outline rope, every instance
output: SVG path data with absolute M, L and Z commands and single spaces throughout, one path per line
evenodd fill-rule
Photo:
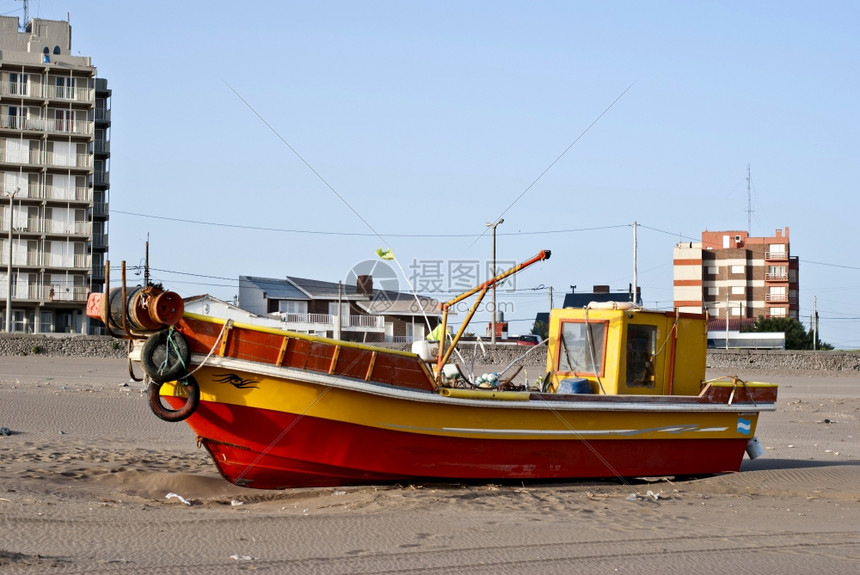
M 163 374 L 165 369 L 167 368 L 170 357 L 171 346 L 183 368 L 187 369 L 187 368 L 177 345 L 173 338 L 174 332 L 175 334 L 174 326 L 170 326 L 165 344 L 165 359 L 159 367 L 159 373 Z

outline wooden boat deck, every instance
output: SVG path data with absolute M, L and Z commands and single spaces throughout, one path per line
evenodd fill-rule
M 190 314 L 186 314 L 175 329 L 187 340 L 192 353 L 207 354 L 251 361 L 282 367 L 289 367 L 315 372 L 419 390 L 435 392 L 437 387 L 432 376 L 425 363 L 415 354 L 366 345 L 237 323 Z

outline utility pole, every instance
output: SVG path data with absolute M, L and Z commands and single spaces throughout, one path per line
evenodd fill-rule
M 496 274 L 496 230 L 497 226 L 503 223 L 504 219 L 500 218 L 495 223 L 486 223 L 486 226 L 492 228 L 492 275 L 494 278 Z M 491 334 L 491 343 L 495 346 L 496 340 L 496 284 L 494 283 L 492 287 L 492 307 Z
M 149 234 L 147 234 L 147 238 L 145 246 L 145 254 L 144 277 L 144 287 L 148 287 L 150 285 L 149 262 Z
M 8 237 L 9 249 L 7 265 L 7 283 L 6 308 L 5 329 L 6 333 L 11 333 L 11 304 L 12 282 L 12 274 L 13 240 L 12 235 L 14 215 L 13 210 L 13 198 L 20 188 L 16 188 L 15 192 L 9 192 L 9 226 Z
M 338 296 L 337 313 L 335 321 L 335 331 L 334 338 L 339 340 L 340 338 L 341 340 L 342 328 L 342 281 L 338 280 Z
M 729 300 L 729 295 L 728 284 L 726 287 L 726 313 L 725 344 L 725 349 L 728 350 L 729 348 L 729 319 L 730 315 Z
M 818 330 L 818 323 L 817 300 L 817 296 L 814 296 L 813 313 L 812 328 L 813 326 L 813 350 L 817 350 Z

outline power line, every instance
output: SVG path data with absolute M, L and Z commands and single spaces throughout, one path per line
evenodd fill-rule
M 383 234 L 364 232 L 349 232 L 270 227 L 186 219 L 112 209 L 110 213 L 160 220 L 199 225 L 270 232 L 349 237 L 379 237 Z M 499 232 L 499 236 L 531 236 L 589 232 L 631 227 L 632 224 L 614 224 L 608 225 L 533 231 Z M 383 237 L 412 238 L 418 239 L 425 238 L 470 238 L 481 237 L 484 233 L 434 234 L 409 234 L 387 233 Z M 697 239 L 678 232 L 674 232 L 639 223 L 638 227 L 674 237 L 683 238 L 693 241 Z M 798 259 L 802 263 L 853 270 L 860 270 L 860 266 L 853 266 L 802 259 Z
M 379 237 L 377 233 L 363 232 L 347 232 L 254 226 L 228 223 L 186 219 L 124 211 L 112 209 L 111 214 L 120 214 L 153 219 L 208 226 L 271 232 L 354 237 Z M 541 235 L 595 231 L 629 227 L 631 224 L 614 224 L 616 225 L 594 226 L 590 227 L 503 233 L 499 231 L 499 235 L 510 236 Z M 406 234 L 388 233 L 384 236 L 403 238 L 470 238 L 479 237 L 483 234 L 477 233 L 442 234 Z
M 839 264 L 834 264 L 822 262 L 813 261 L 809 260 L 799 260 L 801 263 L 820 265 L 845 269 L 860 270 L 860 266 L 850 266 Z

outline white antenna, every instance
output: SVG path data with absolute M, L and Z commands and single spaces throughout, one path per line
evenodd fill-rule
M 634 220 L 633 225 L 633 283 L 632 290 L 633 290 L 632 299 L 633 303 L 638 303 L 638 261 L 638 250 L 637 227 L 638 223 Z
M 748 163 L 747 178 L 747 188 L 748 204 L 747 208 L 748 216 L 748 234 L 751 235 L 751 216 L 752 212 L 751 205 L 751 200 L 750 181 L 751 183 L 750 174 L 750 166 Z

